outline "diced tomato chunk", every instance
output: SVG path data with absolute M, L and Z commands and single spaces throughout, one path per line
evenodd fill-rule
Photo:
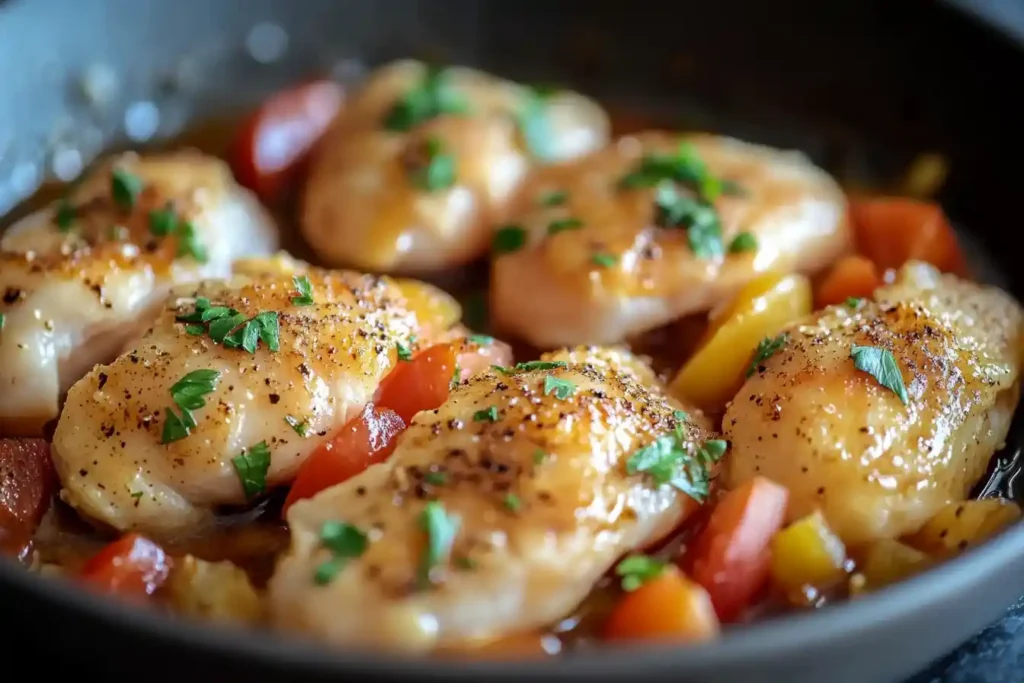
M 966 263 L 956 235 L 940 206 L 932 202 L 900 197 L 856 198 L 850 202 L 850 213 L 855 233 L 858 250 L 873 261 L 881 272 L 891 268 L 897 268 L 909 260 L 921 260 L 932 264 L 943 271 L 966 276 Z
M 51 459 L 49 443 L 43 439 L 32 438 L 0 439 L 0 551 L 18 556 L 24 552 L 38 524 L 49 507 L 56 484 L 56 478 Z
M 427 348 L 417 354 L 409 361 L 399 361 L 397 366 L 384 380 L 378 390 L 375 404 L 394 410 L 407 425 L 418 412 L 436 409 L 447 399 L 453 378 L 457 360 L 455 347 L 451 344 L 439 344 Z
M 841 304 L 851 299 L 871 298 L 876 288 L 881 285 L 882 281 L 875 263 L 861 255 L 850 255 L 842 258 L 834 264 L 818 285 L 815 292 L 815 307 L 820 308 Z
M 81 580 L 100 591 L 131 598 L 141 598 L 153 594 L 169 577 L 172 566 L 172 560 L 159 545 L 141 535 L 133 533 L 124 536 L 108 545 L 85 564 L 80 573 Z
M 667 571 L 643 584 L 635 590 L 624 595 L 611 613 L 604 630 L 605 638 L 611 640 L 635 640 L 660 639 L 687 642 L 705 640 L 715 637 L 719 631 L 719 622 L 714 608 L 706 590 L 686 577 L 676 567 L 670 567 Z

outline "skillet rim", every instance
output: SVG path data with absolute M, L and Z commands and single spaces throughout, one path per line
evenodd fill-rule
M 565 655 L 531 659 L 462 660 L 418 657 L 386 652 L 359 652 L 334 648 L 316 641 L 267 629 L 249 630 L 235 626 L 174 617 L 87 590 L 67 579 L 38 576 L 6 558 L 0 560 L 0 586 L 5 585 L 47 607 L 72 611 L 114 630 L 134 630 L 140 635 L 164 641 L 160 645 L 184 648 L 184 652 L 203 651 L 210 655 L 242 657 L 251 665 L 285 665 L 297 675 L 328 675 L 371 670 L 375 675 L 425 679 L 444 675 L 445 680 L 470 681 L 485 673 L 493 680 L 517 680 L 530 675 L 546 674 L 568 678 L 584 677 L 605 679 L 638 674 L 638 666 L 661 670 L 671 670 L 680 675 L 712 671 L 725 660 L 776 661 L 798 650 L 811 649 L 900 621 L 912 621 L 918 613 L 945 600 L 968 601 L 975 587 L 991 579 L 998 570 L 1020 560 L 1024 546 L 1024 522 L 1019 522 L 984 543 L 922 573 L 859 598 L 811 611 L 787 614 L 730 628 L 714 641 L 684 645 L 662 642 L 610 644 Z

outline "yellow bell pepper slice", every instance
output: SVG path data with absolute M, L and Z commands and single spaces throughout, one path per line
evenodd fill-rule
M 706 341 L 680 370 L 669 387 L 674 397 L 710 412 L 719 412 L 735 394 L 742 382 L 757 345 L 765 338 L 775 336 L 787 325 L 809 314 L 812 309 L 812 289 L 809 279 L 802 275 L 769 273 L 761 276 L 746 285 L 726 308 L 712 318 Z
M 806 587 L 824 589 L 842 580 L 845 574 L 846 550 L 844 544 L 829 527 L 820 512 L 816 511 L 792 524 L 774 537 L 772 544 L 772 554 L 771 573 L 774 583 L 786 591 L 800 591 Z

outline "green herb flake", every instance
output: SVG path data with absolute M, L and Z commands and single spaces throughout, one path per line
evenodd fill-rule
M 630 592 L 635 590 L 646 582 L 658 577 L 666 570 L 667 565 L 660 560 L 644 555 L 630 555 L 619 562 L 615 569 L 615 574 L 621 578 L 621 586 L 624 591 Z
M 369 544 L 368 536 L 357 527 L 347 523 L 331 521 L 323 523 L 320 534 L 320 545 L 330 552 L 331 557 L 317 567 L 314 573 L 314 582 L 321 586 L 327 585 L 337 577 L 351 559 L 355 559 L 364 554 Z
M 177 251 L 176 256 L 179 258 L 190 257 L 197 262 L 202 263 L 206 263 L 208 259 L 208 254 L 204 245 L 200 242 L 194 225 L 188 221 L 184 221 L 180 223 L 176 232 L 177 242 Z
M 521 106 L 515 117 L 524 146 L 533 158 L 542 162 L 551 161 L 554 155 L 554 141 L 550 123 L 548 102 L 550 93 L 544 89 L 534 88 L 528 88 L 527 93 Z
M 315 302 L 312 297 L 312 286 L 308 277 L 304 275 L 299 276 L 293 276 L 293 283 L 298 295 L 290 300 L 295 306 L 306 306 L 311 305 Z
M 305 438 L 308 434 L 309 427 L 307 421 L 301 421 L 297 418 L 291 415 L 286 415 L 284 421 L 301 437 Z
M 673 415 L 677 420 L 684 421 L 688 420 L 688 415 L 685 411 L 681 410 L 674 410 Z
M 113 200 L 117 206 L 126 211 L 133 209 L 143 189 L 143 182 L 139 177 L 122 168 L 114 168 L 111 175 L 111 188 Z
M 6 321 L 6 315 L 2 313 L 0 313 L 0 331 L 2 331 L 5 325 Z
M 481 346 L 488 346 L 494 343 L 494 338 L 488 335 L 478 334 L 470 334 L 465 338 L 472 343 Z
M 595 265 L 605 268 L 614 266 L 617 262 L 616 256 L 605 253 L 596 253 L 591 256 L 591 262 Z
M 550 395 L 553 393 L 557 399 L 565 400 L 574 394 L 576 388 L 576 384 L 570 381 L 548 375 L 544 380 L 543 391 L 544 395 Z
M 430 583 L 430 575 L 433 569 L 442 563 L 449 555 L 459 528 L 459 519 L 447 514 L 442 503 L 438 501 L 429 501 L 419 516 L 420 528 L 425 532 L 427 542 L 420 565 L 420 583 L 425 585 Z
M 203 326 L 194 324 L 186 324 L 184 329 L 186 333 L 192 336 L 201 336 L 205 334 L 206 330 Z
M 698 502 L 704 502 L 709 492 L 709 474 L 707 466 L 717 452 L 717 446 L 713 446 L 710 452 L 704 456 L 690 454 L 690 446 L 680 426 L 673 433 L 660 436 L 652 443 L 636 451 L 626 462 L 626 470 L 629 475 L 644 473 L 658 486 L 667 484 L 683 492 Z
M 563 361 L 529 361 L 516 364 L 514 370 L 525 371 L 548 370 L 567 368 L 569 363 Z M 493 366 L 492 367 L 498 368 L 501 366 Z M 506 371 L 502 369 L 507 374 L 511 374 Z
M 445 70 L 435 66 L 428 66 L 422 79 L 418 85 L 405 93 L 389 110 L 382 123 L 387 130 L 398 132 L 405 132 L 436 117 L 446 114 L 469 114 L 468 104 L 460 94 L 449 87 Z
M 251 500 L 266 491 L 267 486 L 266 477 L 271 464 L 270 448 L 264 440 L 247 449 L 243 449 L 239 455 L 233 458 L 231 462 L 235 469 L 242 486 L 247 501 Z
M 448 480 L 447 473 L 439 471 L 428 471 L 424 476 L 424 481 L 429 484 L 435 486 L 441 486 L 447 483 Z
M 150 233 L 156 237 L 165 237 L 174 233 L 177 231 L 179 223 L 178 217 L 172 205 L 169 202 L 165 207 L 158 209 L 151 210 L 149 213 L 149 227 Z
M 518 512 L 522 507 L 522 503 L 520 498 L 514 494 L 508 493 L 503 500 L 503 504 L 506 509 L 512 512 Z
M 854 361 L 855 369 L 868 373 L 873 377 L 884 387 L 896 394 L 904 404 L 908 404 L 909 399 L 900 369 L 894 355 L 888 350 L 874 347 L 853 345 L 851 349 L 851 357 Z
M 214 370 L 205 369 L 190 372 L 172 386 L 170 390 L 172 400 L 180 411 L 180 416 L 170 408 L 165 409 L 165 417 L 161 439 L 161 444 L 166 444 L 185 438 L 196 425 L 192 412 L 206 406 L 205 396 L 213 392 L 219 379 L 220 373 Z
M 496 231 L 492 243 L 492 251 L 497 255 L 512 253 L 521 249 L 527 244 L 527 231 L 520 226 L 508 225 L 500 228 Z
M 743 252 L 756 251 L 758 247 L 758 242 L 755 236 L 748 232 L 741 232 L 734 237 L 729 246 L 729 252 L 734 254 Z
M 280 336 L 279 317 L 277 312 L 273 311 L 266 311 L 257 314 L 254 318 L 259 330 L 259 338 L 267 347 L 272 352 L 277 352 L 280 348 Z
M 507 367 L 493 364 L 489 367 L 496 372 L 506 375 L 510 375 L 514 373 L 514 368 L 511 369 Z
M 138 500 L 144 495 L 144 491 L 134 491 L 136 492 L 131 492 L 130 495 L 133 499 Z
M 452 390 L 456 388 L 461 382 L 461 376 L 462 370 L 457 361 L 454 367 L 452 376 L 449 385 L 449 389 Z
M 477 411 L 473 415 L 473 420 L 477 422 L 496 422 L 499 416 L 498 409 L 494 406 L 490 406 L 489 408 Z
M 445 152 L 443 144 L 439 138 L 433 137 L 427 140 L 425 146 L 425 153 L 426 163 L 415 167 L 411 173 L 411 180 L 416 187 L 428 192 L 434 192 L 450 188 L 456 183 L 456 161 L 454 156 Z
M 550 222 L 547 228 L 547 235 L 553 235 L 565 231 L 579 229 L 584 225 L 581 219 L 570 217 L 569 218 L 557 219 Z
M 398 360 L 403 361 L 411 361 L 413 357 L 413 351 L 410 343 L 396 342 L 396 351 Z
M 76 219 L 77 215 L 76 209 L 72 203 L 67 199 L 63 199 L 58 203 L 55 217 L 56 223 L 61 232 L 66 233 L 70 231 Z
M 857 297 L 848 297 L 845 301 L 845 306 L 851 309 L 858 309 L 864 299 Z
M 788 340 L 788 333 L 780 333 L 776 338 L 767 337 L 760 342 L 755 350 L 751 361 L 746 372 L 746 377 L 750 377 L 754 375 L 765 362 L 784 347 Z
M 553 207 L 565 204 L 568 199 L 568 192 L 561 190 L 552 190 L 554 191 L 545 192 L 539 197 L 538 202 L 541 206 Z

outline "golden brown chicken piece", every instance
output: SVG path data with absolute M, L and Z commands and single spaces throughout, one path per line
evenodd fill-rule
M 112 359 L 129 340 L 147 327 L 174 284 L 230 275 L 233 258 L 270 253 L 277 245 L 276 225 L 252 194 L 236 184 L 224 162 L 192 151 L 153 156 L 120 155 L 96 167 L 67 197 L 11 226 L 0 241 L 0 415 L 0 434 L 36 435 L 57 415 L 60 396 L 95 364 Z
M 1020 354 L 1024 331 L 1021 308 L 1007 293 L 938 273 L 933 267 L 915 262 L 902 268 L 894 284 L 878 290 L 875 302 L 831 307 L 789 330 L 787 339 L 775 353 L 761 362 L 727 409 L 722 428 L 732 447 L 725 468 L 726 486 L 734 486 L 759 474 L 790 488 L 790 516 L 795 519 L 819 507 L 832 527 L 850 545 L 913 533 L 947 502 L 963 500 L 982 476 L 993 453 L 1003 445 L 1019 396 Z
M 594 101 L 569 91 L 540 96 L 520 85 L 475 70 L 457 67 L 432 72 L 416 61 L 399 61 L 378 69 L 345 106 L 316 151 L 304 193 L 302 231 L 322 262 L 376 271 L 422 273 L 460 265 L 485 253 L 505 204 L 533 164 L 565 161 L 601 147 L 608 140 L 608 117 Z
M 733 296 L 741 287 L 765 271 L 814 273 L 852 247 L 844 194 L 836 182 L 802 155 L 716 136 L 648 132 L 619 139 L 605 149 L 573 162 L 538 170 L 517 195 L 495 243 L 496 253 L 492 271 L 491 309 L 495 326 L 544 349 L 566 345 L 617 343 L 691 313 L 700 313 Z
M 507 372 L 489 371 L 459 385 L 439 410 L 420 414 L 401 437 L 390 460 L 291 508 L 288 515 L 293 545 L 271 581 L 269 593 L 274 622 L 281 628 L 303 631 L 326 641 L 349 646 L 418 651 L 482 641 L 549 624 L 574 608 L 621 555 L 664 538 L 698 505 L 693 499 L 645 470 L 629 475 L 633 454 L 656 441 L 679 446 L 681 459 L 692 459 L 709 434 L 694 422 L 685 420 L 669 397 L 636 381 L 636 362 L 625 351 L 579 350 L 546 356 L 550 364 L 532 363 Z
M 217 505 L 244 504 L 268 489 L 291 481 L 306 458 L 370 400 L 383 377 L 396 365 L 400 343 L 412 350 L 443 334 L 458 320 L 458 305 L 442 292 L 421 283 L 418 304 L 405 295 L 415 289 L 412 282 L 397 283 L 389 278 L 304 267 L 302 287 L 291 275 L 270 274 L 201 283 L 170 299 L 154 325 L 131 350 L 108 365 L 100 365 L 71 388 L 54 436 L 53 458 L 64 487 L 61 497 L 84 515 L 119 529 L 162 533 L 206 522 Z

